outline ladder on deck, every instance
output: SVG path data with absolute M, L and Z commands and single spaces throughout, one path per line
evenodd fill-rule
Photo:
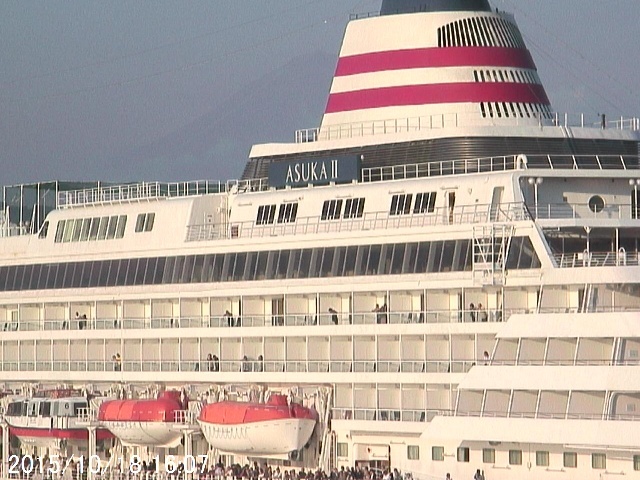
M 486 286 L 495 285 L 504 285 L 506 265 L 511 242 L 514 232 L 514 226 L 505 224 L 491 224 L 491 225 L 473 226 L 473 278 L 475 284 Z

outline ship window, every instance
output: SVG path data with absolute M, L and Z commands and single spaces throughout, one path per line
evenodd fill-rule
M 458 447 L 457 450 L 457 461 L 466 463 L 470 461 L 470 455 L 469 448 L 467 447 Z
M 486 118 L 487 115 L 485 107 L 485 103 L 483 102 L 481 102 L 480 105 L 483 118 Z
M 116 238 L 123 238 L 126 226 L 127 217 L 126 215 L 123 215 L 119 216 L 118 221 L 116 233 Z M 154 214 L 150 214 L 150 216 L 152 215 Z
M 82 222 L 82 226 L 80 236 L 80 241 L 87 241 L 89 236 L 89 232 L 91 224 L 91 219 L 89 218 L 85 218 Z
M 575 452 L 564 452 L 563 459 L 563 464 L 565 468 L 577 468 L 577 453 Z
M 362 218 L 364 209 L 365 198 L 357 198 L 355 199 L 347 199 L 345 203 L 345 207 L 344 216 L 345 219 L 350 218 Z
M 509 450 L 509 465 L 522 465 L 522 451 L 520 450 Z
M 494 464 L 495 464 L 495 449 L 491 448 L 484 448 L 483 451 L 483 463 Z
M 337 442 L 336 447 L 336 451 L 337 457 L 344 458 L 348 457 L 348 443 L 344 442 Z
M 432 449 L 432 460 L 435 461 L 444 461 L 444 447 L 442 446 L 433 446 Z
M 604 200 L 601 196 L 597 195 L 590 197 L 588 204 L 590 210 L 595 213 L 599 213 L 603 211 L 605 204 Z
M 640 471 L 640 455 L 634 455 L 633 457 L 634 471 Z
M 107 239 L 111 239 L 115 238 L 115 236 L 117 225 L 118 217 L 116 216 L 111 216 L 109 220 L 109 222 L 107 232 Z
M 549 452 L 547 451 L 537 451 L 536 454 L 536 466 L 544 467 L 548 467 L 549 465 Z
M 279 208 L 278 217 L 278 223 L 292 223 L 296 221 L 297 211 L 298 207 L 298 203 L 296 202 L 294 203 L 289 203 L 281 204 Z
M 321 220 L 328 220 L 339 219 L 342 212 L 342 208 L 343 200 L 328 200 L 323 203 L 322 213 L 321 216 Z
M 74 225 L 75 221 L 73 220 L 68 220 L 65 224 L 65 228 L 64 232 L 63 241 L 64 243 L 70 242 L 73 234 Z
M 408 445 L 407 448 L 407 459 L 410 460 L 419 460 L 420 458 L 419 450 L 419 446 L 417 445 Z
M 41 228 L 39 233 L 38 236 L 39 239 L 45 239 L 47 236 L 48 231 L 49 223 L 48 221 L 45 221 Z
M 259 206 L 256 221 L 256 225 L 262 225 L 273 224 L 274 222 L 276 207 L 276 205 L 262 205 L 264 206 Z
M 106 238 L 109 219 L 109 217 L 101 217 L 100 220 L 97 238 L 99 240 L 103 240 Z
M 606 469 L 606 454 L 598 453 L 593 453 L 592 456 L 592 469 L 599 469 L 603 470 Z
M 390 210 L 390 215 L 394 216 L 406 214 L 410 213 L 413 195 L 411 194 L 393 195 L 392 198 Z
M 82 219 L 76 219 L 74 223 L 74 226 L 73 233 L 71 241 L 75 242 L 79 241 L 82 228 L 82 223 L 83 223 Z
M 89 240 L 92 241 L 97 239 L 99 226 L 100 222 L 100 218 L 99 217 L 95 217 L 90 220 L 92 221 L 91 222 L 89 232 Z
M 62 242 L 65 226 L 66 220 L 62 220 L 57 222 L 55 238 L 54 240 L 56 244 Z
M 142 214 L 138 214 L 136 222 L 135 232 L 137 233 L 143 231 L 145 218 L 145 214 L 141 213 Z

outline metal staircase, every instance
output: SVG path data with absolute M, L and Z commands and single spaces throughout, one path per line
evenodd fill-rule
M 506 264 L 512 237 L 514 233 L 514 226 L 505 224 L 489 224 L 491 225 L 473 226 L 473 276 L 474 284 L 486 286 L 497 285 L 504 285 Z

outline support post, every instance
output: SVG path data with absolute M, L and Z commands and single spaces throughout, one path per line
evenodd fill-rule
M 97 453 L 96 427 L 90 426 L 88 428 L 88 458 L 85 462 L 85 467 L 87 474 L 87 480 L 93 480 L 94 476 L 92 469 L 91 461 Z
M 8 462 L 10 452 L 9 451 L 10 447 L 9 428 L 7 423 L 3 417 L 2 422 L 2 454 L 1 469 L 1 473 L 3 478 L 8 478 Z

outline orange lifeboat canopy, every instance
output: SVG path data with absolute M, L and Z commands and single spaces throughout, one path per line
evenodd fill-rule
M 100 407 L 98 417 L 98 421 L 111 422 L 175 422 L 175 411 L 182 410 L 182 405 L 179 398 L 180 394 L 179 391 L 177 397 L 171 392 L 165 392 L 156 399 L 126 400 L 114 400 L 104 402 Z
M 199 420 L 206 423 L 220 425 L 233 425 L 271 421 L 290 418 L 309 419 L 317 420 L 317 413 L 313 410 L 294 403 L 289 405 L 287 401 L 287 397 L 283 395 L 272 395 L 266 403 L 241 402 L 227 401 L 209 404 L 203 407 L 199 416 Z

